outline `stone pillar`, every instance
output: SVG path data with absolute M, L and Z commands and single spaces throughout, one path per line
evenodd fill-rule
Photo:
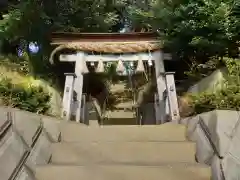
M 65 73 L 66 78 L 65 83 L 64 93 L 63 97 L 62 106 L 63 107 L 62 112 L 62 117 L 67 121 L 69 121 L 71 117 L 71 107 L 73 99 L 73 89 L 75 77 L 76 77 L 74 73 Z
M 170 116 L 172 122 L 179 123 L 180 119 L 179 109 L 178 105 L 176 89 L 175 85 L 174 74 L 173 72 L 169 72 L 165 73 L 166 82 L 167 92 L 169 108 L 169 112 Z
M 76 104 L 77 102 L 76 115 L 76 122 L 80 122 L 81 120 L 81 108 L 82 98 L 83 82 L 83 75 L 82 71 L 83 63 L 83 58 L 85 58 L 85 54 L 83 52 L 79 52 L 77 55 L 76 61 L 75 64 L 75 69 L 76 79 L 74 85 L 74 91 L 75 91 L 77 95 L 77 99 Z
M 163 75 L 165 72 L 164 64 L 163 53 L 160 49 L 159 51 L 153 53 L 153 58 L 155 61 L 155 69 L 156 79 L 158 95 L 158 108 L 160 108 L 155 110 L 158 111 L 159 111 L 159 116 L 155 118 L 159 118 L 161 119 L 156 119 L 157 124 L 160 124 L 165 121 L 166 114 L 165 113 L 165 107 L 164 98 L 163 94 L 166 89 L 166 85 L 164 75 Z

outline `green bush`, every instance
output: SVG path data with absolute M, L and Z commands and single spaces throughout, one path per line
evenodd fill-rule
M 224 59 L 228 72 L 226 80 L 222 83 L 222 87 L 214 92 L 205 92 L 197 95 L 193 95 L 191 96 L 192 100 L 192 105 L 195 113 L 197 114 L 209 111 L 216 109 L 229 110 L 240 110 L 240 64 L 239 60 L 228 59 Z
M 50 107 L 49 102 L 51 97 L 49 93 L 44 91 L 42 87 L 38 86 L 34 86 L 24 87 L 23 85 L 19 84 L 13 84 L 10 79 L 5 78 L 1 80 L 0 81 L 0 97 L 3 105 L 10 106 L 16 108 L 17 108 L 28 111 L 37 113 L 42 114 L 46 113 L 49 109 Z

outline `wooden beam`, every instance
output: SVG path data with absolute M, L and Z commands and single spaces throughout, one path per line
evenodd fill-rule
M 65 44 L 71 42 L 104 42 L 108 41 L 112 42 L 123 41 L 121 42 L 133 41 L 137 41 L 135 42 L 142 41 L 154 41 L 158 40 L 158 36 L 157 34 L 153 32 L 149 32 L 141 33 L 142 32 L 137 33 L 133 32 L 135 33 L 73 33 L 59 32 L 55 32 L 57 33 L 52 33 L 50 39 L 51 37 L 51 44 Z
M 149 59 L 149 53 L 137 53 L 139 54 L 135 54 L 129 55 L 127 54 L 119 56 L 120 55 L 85 55 L 85 61 L 88 62 L 98 62 L 100 58 L 104 62 L 111 62 L 118 61 L 120 57 L 122 61 L 137 61 L 141 58 L 144 61 L 148 61 Z M 74 62 L 78 60 L 78 58 L 77 54 L 67 55 L 62 55 L 64 54 L 60 55 L 59 60 L 62 62 Z M 163 57 L 165 61 L 165 59 L 169 60 L 171 59 L 171 55 L 169 54 L 164 54 Z M 156 51 L 151 54 L 151 60 L 155 60 L 154 57 L 156 57 L 155 54 L 159 53 Z

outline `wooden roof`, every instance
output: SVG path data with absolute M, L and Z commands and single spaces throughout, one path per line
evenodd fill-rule
M 162 48 L 161 43 L 156 33 L 70 33 L 58 32 L 56 33 L 52 33 L 51 38 L 51 45 L 59 45 L 52 52 L 50 59 L 51 62 L 53 62 L 53 58 L 55 54 L 66 49 L 84 51 L 88 51 L 103 53 L 137 53 L 149 51 L 154 51 Z
M 51 44 L 55 44 L 57 45 L 69 43 L 91 42 L 129 42 L 148 41 L 158 41 L 158 37 L 156 33 L 143 32 L 135 33 L 70 33 L 60 32 L 56 32 L 51 34 Z

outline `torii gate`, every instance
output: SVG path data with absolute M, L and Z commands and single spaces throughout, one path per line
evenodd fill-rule
M 59 61 L 64 62 L 75 62 L 75 72 L 65 73 L 66 77 L 62 108 L 62 115 L 64 119 L 69 120 L 71 115 L 71 107 L 74 90 L 77 94 L 77 100 L 78 106 L 76 112 L 76 122 L 80 122 L 82 109 L 81 108 L 83 84 L 83 74 L 88 72 L 86 63 L 98 62 L 97 72 L 103 71 L 104 63 L 107 62 L 118 61 L 118 66 L 121 66 L 122 62 L 127 61 L 133 62 L 137 61 L 139 68 L 143 61 L 154 62 L 155 68 L 157 87 L 157 92 L 155 108 L 156 108 L 156 120 L 161 123 L 166 121 L 166 117 L 168 114 L 172 122 L 178 122 L 180 118 L 177 99 L 174 77 L 174 73 L 170 72 L 165 72 L 164 64 L 164 60 L 170 59 L 170 56 L 162 51 L 161 42 L 157 39 L 157 35 L 154 33 L 52 33 L 52 40 L 51 45 L 58 45 L 53 51 L 50 58 L 50 62 L 54 64 L 54 59 L 55 55 L 65 49 L 74 50 L 76 51 L 76 53 L 69 55 L 60 54 Z M 106 53 L 103 55 L 98 55 L 88 54 L 88 52 Z

